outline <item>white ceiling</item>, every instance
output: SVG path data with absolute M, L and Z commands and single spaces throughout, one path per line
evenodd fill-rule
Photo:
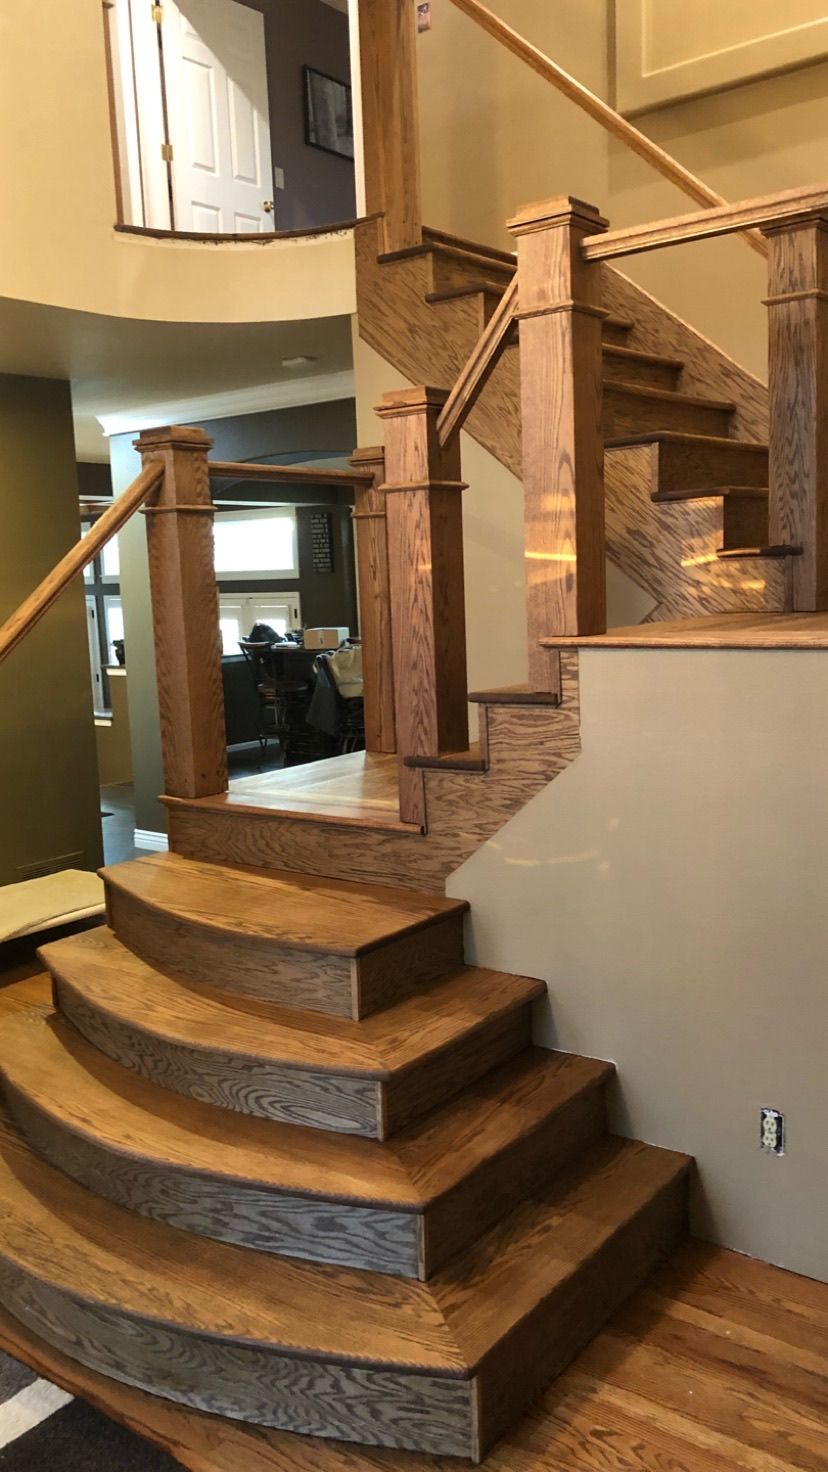
M 214 417 L 350 396 L 353 391 L 351 325 L 347 316 L 301 322 L 230 324 L 177 324 L 117 319 L 0 298 L 0 372 L 69 379 L 72 386 L 77 454 L 80 460 L 108 460 L 108 448 L 98 419 L 106 419 L 111 432 L 202 417 Z M 282 358 L 309 356 L 317 361 L 293 371 L 281 368 Z

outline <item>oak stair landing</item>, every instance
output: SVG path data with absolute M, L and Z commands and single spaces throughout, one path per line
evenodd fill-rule
M 23 1327 L 91 1370 L 191 1407 L 303 1434 L 479 1460 L 672 1246 L 684 1223 L 687 1159 L 607 1134 L 605 1099 L 611 1065 L 532 1047 L 531 1014 L 543 984 L 464 964 L 461 903 L 426 894 L 190 860 L 170 854 L 104 870 L 110 925 L 48 945 L 41 954 L 53 981 L 53 1006 L 42 980 L 0 993 L 0 1083 L 0 1300 Z

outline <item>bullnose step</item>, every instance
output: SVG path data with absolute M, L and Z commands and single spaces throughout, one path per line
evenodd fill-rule
M 207 983 L 230 992 L 341 1016 L 360 1018 L 382 1009 L 463 963 L 463 920 L 468 903 L 404 890 L 320 878 L 313 875 L 207 863 L 172 853 L 152 855 L 101 871 L 106 887 L 110 923 L 117 936 L 141 958 L 185 979 Z
M 4 1116 L 0 1121 L 0 1287 L 4 1304 L 29 1330 L 82 1364 L 126 1383 L 201 1410 L 327 1438 L 481 1459 L 501 1431 L 521 1413 L 669 1249 L 684 1220 L 686 1158 L 624 1141 L 600 1145 L 544 1198 L 525 1203 L 425 1284 L 378 1274 L 272 1257 L 172 1229 L 99 1198 L 35 1155 Z
M 177 1094 L 243 1113 L 293 1124 L 382 1139 L 460 1091 L 490 1069 L 523 1049 L 530 1043 L 533 1002 L 546 993 L 544 982 L 462 965 L 427 989 L 361 1022 L 249 1000 L 177 980 L 134 955 L 104 926 L 45 946 L 39 955 L 52 974 L 57 1005 L 79 1032 L 110 1058 Z

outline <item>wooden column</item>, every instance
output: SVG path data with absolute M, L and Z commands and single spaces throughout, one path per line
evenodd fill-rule
M 802 556 L 792 557 L 793 611 L 815 611 L 828 609 L 828 215 L 816 214 L 764 231 L 769 240 L 769 327 L 770 459 L 769 542 L 802 546 Z
M 168 427 L 143 433 L 135 443 L 145 465 L 161 460 L 166 473 L 155 505 L 146 511 L 156 665 L 161 724 L 162 750 L 166 795 L 180 797 L 198 797 L 219 794 L 228 789 L 218 601 L 213 552 L 213 516 L 207 456 L 213 442 L 199 429 L 184 427 Z
M 394 704 L 394 674 L 391 632 L 391 609 L 385 495 L 381 488 L 385 477 L 385 457 L 383 447 L 357 450 L 350 461 L 354 467 L 373 471 L 374 485 L 358 485 L 355 492 L 354 523 L 358 577 L 360 630 L 363 658 L 365 728 L 366 751 L 392 753 L 396 751 Z
M 424 822 L 422 773 L 403 765 L 408 756 L 434 756 L 468 749 L 468 721 L 461 492 L 459 436 L 445 448 L 440 446 L 436 424 L 448 394 L 423 386 L 386 395 L 377 411 L 386 424 L 386 501 L 397 744 L 400 761 L 400 812 L 405 821 Z
M 384 251 L 394 251 L 421 244 L 422 222 L 416 56 L 416 0 L 359 0 L 359 33 L 364 156 L 367 213 L 380 212 L 384 217 L 381 235 Z
M 601 268 L 582 261 L 581 240 L 606 228 L 606 223 L 592 206 L 566 196 L 529 207 L 509 224 L 517 240 L 524 493 L 530 688 L 539 691 L 554 690 L 554 665 L 537 641 L 550 634 L 598 634 L 606 629 L 606 592 L 602 421 L 602 350 Z

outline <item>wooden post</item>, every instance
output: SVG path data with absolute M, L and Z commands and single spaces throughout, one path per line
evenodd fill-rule
M 374 472 L 374 485 L 357 484 L 353 512 L 358 578 L 360 631 L 363 656 L 365 742 L 367 751 L 390 753 L 396 752 L 393 652 L 391 634 L 391 610 L 385 496 L 381 488 L 385 477 L 385 459 L 383 447 L 355 451 L 350 463 L 356 468 Z
M 591 205 L 566 196 L 529 207 L 509 224 L 518 242 L 518 280 L 529 661 L 529 687 L 541 692 L 554 689 L 554 664 L 538 642 L 544 635 L 601 633 L 606 630 L 606 588 L 602 427 L 602 348 L 601 268 L 583 261 L 580 248 L 583 238 L 606 229 L 606 222 Z
M 792 558 L 793 611 L 816 611 L 828 609 L 828 215 L 815 213 L 763 231 L 769 240 L 769 362 L 770 424 L 769 543 L 801 546 L 803 555 Z
M 144 432 L 135 443 L 145 465 L 161 461 L 166 473 L 155 506 L 146 509 L 151 592 L 165 787 L 168 796 L 193 798 L 218 794 L 228 789 L 218 601 L 213 552 L 213 516 L 207 456 L 213 442 L 198 428 L 170 427 Z
M 432 388 L 419 387 L 386 395 L 377 411 L 386 424 L 385 485 L 394 670 L 397 747 L 400 759 L 400 812 L 404 821 L 424 822 L 422 773 L 404 766 L 406 756 L 437 756 L 468 749 L 468 722 L 462 520 L 459 438 L 441 448 L 436 424 L 448 394 Z
M 422 222 L 416 58 L 416 0 L 359 0 L 359 34 L 366 204 L 366 213 L 380 212 L 384 217 L 380 235 L 384 251 L 390 252 L 418 245 L 422 239 Z

